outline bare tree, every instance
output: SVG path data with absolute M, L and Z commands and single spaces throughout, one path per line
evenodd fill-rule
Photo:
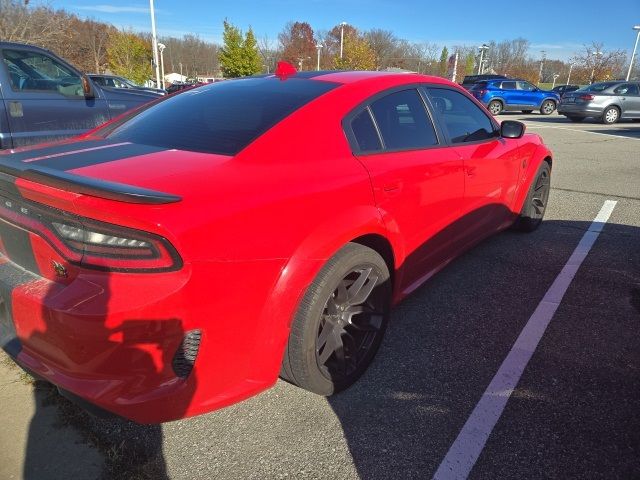
M 593 42 L 589 45 L 584 45 L 584 49 L 582 53 L 575 56 L 570 60 L 577 66 L 579 76 L 584 80 L 584 73 L 590 73 L 588 80 L 591 83 L 598 81 L 614 79 L 622 76 L 623 68 L 626 61 L 626 52 L 622 50 L 615 50 L 609 51 L 605 50 L 603 43 Z

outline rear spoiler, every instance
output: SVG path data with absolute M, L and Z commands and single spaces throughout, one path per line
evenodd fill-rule
M 123 202 L 143 204 L 161 204 L 174 203 L 180 201 L 181 197 L 166 193 L 115 182 L 101 180 L 41 166 L 26 164 L 9 160 L 0 156 L 0 172 L 16 177 L 81 194 Z

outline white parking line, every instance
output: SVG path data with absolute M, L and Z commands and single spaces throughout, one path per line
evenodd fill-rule
M 589 252 L 609 218 L 617 202 L 606 199 L 601 209 L 573 252 L 560 273 L 556 278 L 521 332 L 515 343 L 468 419 L 433 477 L 434 480 L 459 480 L 467 478 L 480 455 L 492 430 L 499 419 L 510 397 L 558 307 L 577 271 Z
M 626 136 L 624 135 L 620 135 L 590 131 L 565 127 L 555 126 L 539 125 L 526 123 L 527 128 L 546 128 L 566 130 L 571 131 L 599 135 L 608 136 L 618 138 L 634 140 L 640 140 L 640 138 Z

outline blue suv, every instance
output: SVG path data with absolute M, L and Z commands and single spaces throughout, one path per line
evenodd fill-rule
M 468 91 L 488 108 L 493 115 L 497 115 L 503 111 L 521 111 L 525 113 L 530 113 L 534 110 L 539 110 L 542 115 L 549 115 L 555 111 L 561 97 L 555 92 L 542 90 L 528 82 L 524 80 L 512 79 L 494 79 L 496 80 L 481 81 L 474 84 Z

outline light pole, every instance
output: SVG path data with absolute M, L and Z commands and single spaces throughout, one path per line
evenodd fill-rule
M 595 79 L 594 77 L 595 73 L 595 70 L 598 65 L 598 57 L 603 55 L 603 53 L 599 51 L 596 51 L 591 55 L 595 56 L 594 64 L 592 69 L 590 81 L 590 84 L 593 84 Z
M 567 82 L 566 84 L 569 85 L 572 71 L 572 69 L 574 65 L 573 63 L 569 65 L 571 66 L 570 67 L 568 75 Z
M 317 71 L 321 70 L 320 69 L 320 58 L 321 50 L 323 47 L 323 45 L 319 43 L 317 45 L 316 43 L 317 55 Z
M 152 32 L 152 37 L 153 59 L 155 69 L 156 83 L 156 87 L 160 89 L 160 74 L 158 58 L 158 46 L 157 41 L 155 20 L 154 5 L 154 0 L 149 0 L 150 4 L 150 9 Z
M 347 24 L 346 22 L 342 22 L 340 23 L 341 31 L 340 50 L 340 59 L 344 58 L 343 57 L 343 53 L 344 35 L 344 28 Z
M 632 69 L 637 48 L 639 39 L 640 39 L 640 25 L 635 25 L 632 30 L 636 30 L 638 32 L 636 38 L 633 51 L 631 58 L 628 72 L 626 77 L 626 81 L 629 81 Z
M 556 79 L 561 75 L 557 74 L 553 74 L 553 79 L 552 90 L 555 86 Z
M 479 47 L 478 48 L 480 52 L 480 57 L 478 69 L 478 74 L 482 74 L 483 70 L 484 52 L 489 49 L 489 45 L 484 44 Z
M 538 83 L 540 83 L 542 82 L 542 78 L 544 63 L 546 57 L 546 53 L 545 51 L 541 51 L 542 56 L 540 65 L 539 74 L 539 78 Z
M 164 68 L 163 53 L 166 47 L 167 46 L 161 43 L 158 43 L 158 47 L 160 55 L 161 75 L 161 79 L 162 89 L 165 89 L 165 82 L 164 75 L 165 77 Z

